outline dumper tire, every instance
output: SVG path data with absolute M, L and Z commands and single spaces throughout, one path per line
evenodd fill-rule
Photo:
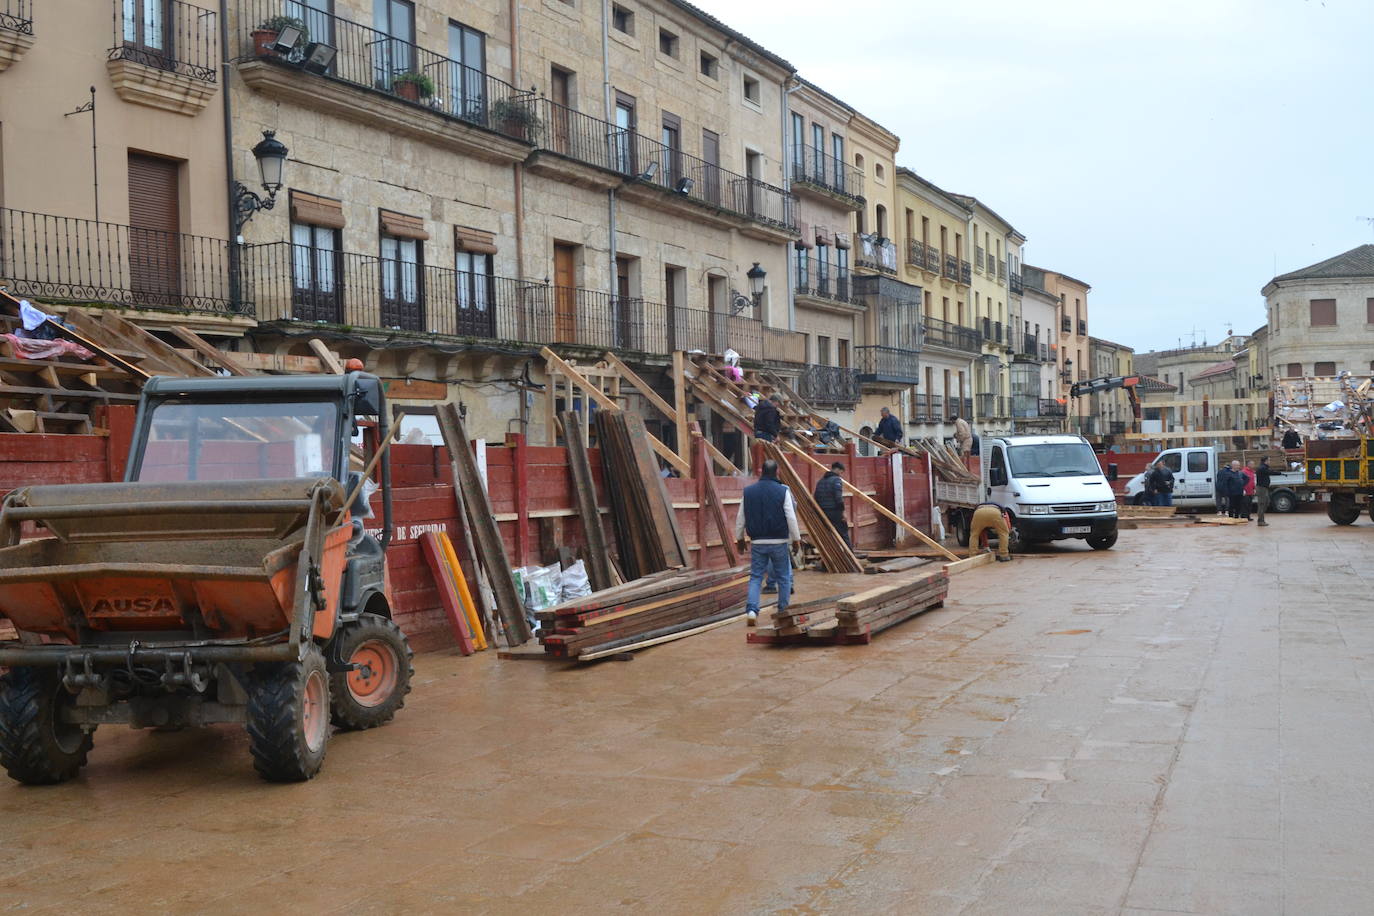
M 331 675 L 331 718 L 340 729 L 359 730 L 380 726 L 391 720 L 404 705 L 406 696 L 410 692 L 413 673 L 413 653 L 404 634 L 393 621 L 375 614 L 363 614 L 357 620 L 342 626 L 334 641 L 335 656 L 340 662 L 365 665 L 366 669 L 337 672 Z
M 1344 526 L 1351 525 L 1357 522 L 1361 513 L 1359 505 L 1355 501 L 1354 497 L 1348 494 L 1336 494 L 1328 505 L 1328 517 L 1335 524 Z
M 263 779 L 272 782 L 297 782 L 312 779 L 322 767 L 329 738 L 329 678 L 324 657 L 320 649 L 312 643 L 304 648 L 301 661 L 255 665 L 248 687 L 247 728 L 255 769 Z
M 19 667 L 0 678 L 0 761 L 11 778 L 28 785 L 53 785 L 73 779 L 85 764 L 93 743 L 92 731 L 61 722 L 59 716 L 64 705 L 70 705 L 75 698 L 63 687 L 58 671 Z

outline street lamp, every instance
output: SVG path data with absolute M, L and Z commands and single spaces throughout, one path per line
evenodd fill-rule
M 750 289 L 755 306 L 760 305 L 765 288 L 766 271 L 760 266 L 759 262 L 754 262 L 753 267 L 745 274 L 750 283 Z
M 275 138 L 275 131 L 263 130 L 263 138 L 252 150 L 258 167 L 261 184 L 266 198 L 250 190 L 240 182 L 234 181 L 234 202 L 236 235 L 241 234 L 242 228 L 258 210 L 269 210 L 274 207 L 276 195 L 283 185 L 284 166 L 289 152 L 288 148 Z
M 1063 382 L 1068 383 L 1072 382 L 1073 378 L 1072 368 L 1073 366 L 1073 362 L 1071 358 L 1066 358 L 1064 362 L 1064 367 L 1061 373 L 1061 378 Z

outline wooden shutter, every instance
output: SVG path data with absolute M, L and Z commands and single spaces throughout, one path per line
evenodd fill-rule
M 455 246 L 458 250 L 480 254 L 494 255 L 498 251 L 493 233 L 466 227 L 455 227 Z
M 1302 363 L 1289 363 L 1287 369 L 1287 377 L 1292 378 L 1298 378 L 1303 376 Z
M 174 307 L 180 304 L 179 192 L 178 188 L 179 162 L 135 153 L 128 153 L 129 214 L 128 253 L 129 286 L 137 305 L 157 307 Z
M 292 189 L 290 195 L 291 215 L 293 222 L 333 229 L 341 229 L 346 226 L 341 201 L 321 197 Z
M 400 238 L 411 239 L 422 241 L 429 239 L 429 234 L 424 228 L 423 220 L 419 217 L 407 215 L 383 209 L 380 214 L 382 233 Z
M 1337 325 L 1336 314 L 1336 299 L 1312 299 L 1310 303 L 1310 326 L 1333 326 Z

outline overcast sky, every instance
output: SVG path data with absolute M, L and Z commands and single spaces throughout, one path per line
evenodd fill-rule
M 695 0 L 700 6 L 794 64 L 800 72 L 902 137 L 899 162 L 948 190 L 978 196 L 1028 237 L 1025 260 L 1090 282 L 1090 332 L 1144 350 L 1219 338 L 1230 325 L 1246 334 L 1265 322 L 1260 288 L 1272 277 L 1374 240 L 1374 200 L 1367 181 L 1374 168 L 1374 50 L 1374 0 L 957 0 L 953 2 L 873 0 Z

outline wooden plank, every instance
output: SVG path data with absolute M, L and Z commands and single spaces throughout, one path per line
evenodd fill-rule
M 686 354 L 681 350 L 675 350 L 672 354 L 672 374 L 674 398 L 674 412 L 676 441 L 681 457 L 687 460 L 690 456 L 686 452 L 689 435 L 686 394 L 686 380 L 683 374 Z M 724 464 L 730 465 L 727 459 Z
M 331 374 L 341 375 L 345 372 L 344 368 L 331 350 L 319 338 L 311 338 L 308 342 L 308 346 L 318 359 L 323 367 Z
M 251 371 L 296 374 L 322 374 L 325 370 L 325 365 L 315 356 L 309 356 L 239 351 L 234 354 L 235 361 L 244 368 Z
M 436 533 L 450 574 L 454 583 L 475 648 L 479 651 L 487 650 L 488 646 L 479 615 L 464 573 L 451 541 L 446 531 L 441 531 Z
M 598 592 L 611 587 L 612 579 L 609 564 L 609 550 L 599 512 L 593 475 L 579 417 L 573 411 L 566 411 L 561 418 L 574 498 L 588 547 L 586 565 L 591 587 Z
M 697 446 L 702 456 L 697 465 L 697 471 L 702 479 L 702 487 L 709 514 L 721 539 L 728 563 L 732 567 L 738 564 L 738 557 L 733 536 L 734 532 L 727 523 L 723 507 L 715 487 L 714 478 L 710 471 L 710 467 L 705 458 L 705 450 L 706 442 L 703 436 L 695 435 L 692 440 Z M 699 537 L 705 546 L 706 537 L 703 530 L 699 530 Z
M 93 337 L 101 337 L 146 356 L 145 361 L 161 367 L 167 374 L 184 377 L 214 376 L 214 371 L 185 356 L 171 346 L 129 321 L 109 311 L 102 311 L 98 319 L 78 308 L 68 309 L 67 320 L 83 333 Z
M 636 390 L 677 426 L 679 413 L 672 407 L 659 395 L 636 373 L 616 355 L 610 351 L 606 351 L 603 355 L 607 362 L 617 370 L 622 378 L 629 382 Z
M 199 335 L 184 326 L 177 325 L 169 328 L 170 332 L 189 346 L 196 352 L 220 366 L 234 376 L 245 376 L 255 374 L 241 365 L 229 354 L 215 347 Z
M 869 496 L 847 479 L 841 476 L 841 481 L 845 489 L 857 496 L 885 517 L 914 534 L 923 542 L 951 560 L 958 561 L 958 557 L 920 530 Z M 794 444 L 789 442 L 780 443 L 819 469 L 825 471 L 824 466 Z
M 641 418 L 636 415 L 621 412 L 624 429 L 629 438 L 630 455 L 637 467 L 646 493 L 650 514 L 663 546 L 665 557 L 669 566 L 686 566 L 688 560 L 685 543 L 666 489 L 666 485 L 650 455 L 642 446 L 650 437 L 645 429 Z
M 586 662 L 605 657 L 661 644 L 706 632 L 735 623 L 745 616 L 742 611 L 709 623 L 657 637 L 636 642 L 621 646 L 579 654 L 575 659 L 580 662 Z
M 475 645 L 454 583 L 448 572 L 442 546 L 434 532 L 425 532 L 420 539 L 423 553 L 432 574 L 444 610 L 461 653 L 466 656 L 475 653 Z
M 1136 433 L 1126 433 L 1123 438 L 1127 441 L 1167 441 L 1171 440 L 1186 441 L 1215 438 L 1219 439 L 1236 438 L 1271 438 L 1274 432 L 1271 426 L 1256 429 L 1236 430 L 1195 430 L 1186 432 Z
M 391 378 L 382 379 L 384 389 L 388 399 L 434 400 L 439 401 L 447 400 L 449 392 L 447 383 L 442 382 Z
M 995 555 L 991 553 L 982 553 L 952 562 L 944 565 L 945 571 L 951 576 L 974 569 L 980 566 L 993 563 L 995 559 Z
M 451 460 L 455 465 L 455 485 L 462 488 L 467 518 L 476 540 L 469 545 L 484 566 L 496 596 L 497 614 L 508 645 L 519 645 L 529 640 L 531 633 L 525 617 L 523 602 L 515 587 L 509 560 L 483 484 L 460 416 L 455 405 L 448 403 L 440 406 L 437 413 L 440 429 Z

